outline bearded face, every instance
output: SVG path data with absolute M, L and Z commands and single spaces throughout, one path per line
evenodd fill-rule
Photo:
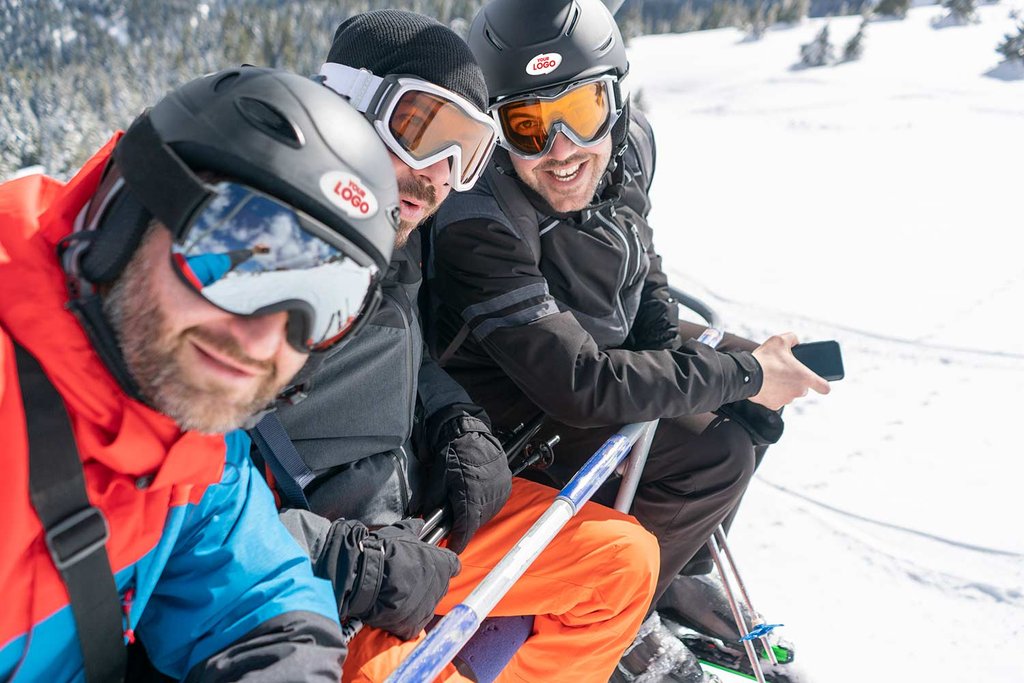
M 148 405 L 174 419 L 182 429 L 220 434 L 241 427 L 247 418 L 266 407 L 304 364 L 307 356 L 294 350 L 286 341 L 287 312 L 252 317 L 232 315 L 212 305 L 178 279 L 170 260 L 171 234 L 160 225 L 151 226 L 128 266 L 104 298 L 104 310 L 118 338 L 126 364 Z

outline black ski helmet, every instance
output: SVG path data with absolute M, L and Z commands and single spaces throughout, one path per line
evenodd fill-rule
M 129 261 L 154 215 L 175 234 L 209 195 L 200 188 L 195 172 L 204 171 L 239 181 L 291 205 L 335 231 L 384 272 L 392 254 L 399 213 L 397 185 L 390 159 L 382 142 L 364 117 L 330 89 L 308 78 L 276 70 L 248 66 L 224 70 L 196 79 L 172 91 L 151 109 L 139 116 L 116 146 L 113 161 L 91 205 L 85 223 L 98 227 L 79 262 L 79 272 L 93 284 L 116 280 Z M 338 172 L 357 177 L 377 201 L 377 211 L 357 219 L 334 202 L 324 187 L 323 178 Z
M 467 41 L 484 73 L 492 105 L 507 97 L 529 93 L 603 74 L 613 74 L 621 80 L 628 71 L 628 63 L 620 30 L 606 6 L 599 0 L 492 0 L 481 7 L 472 24 Z M 538 68 L 537 59 L 545 61 Z

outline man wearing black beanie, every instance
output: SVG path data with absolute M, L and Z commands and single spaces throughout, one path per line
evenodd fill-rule
M 344 681 L 383 681 L 422 637 L 422 629 L 435 613 L 444 614 L 468 594 L 553 501 L 554 490 L 512 477 L 503 450 L 491 432 L 488 415 L 424 351 L 417 299 L 421 277 L 419 227 L 451 192 L 470 189 L 486 165 L 495 144 L 496 126 L 486 114 L 487 92 L 481 72 L 466 44 L 450 29 L 429 18 L 404 11 L 384 10 L 356 15 L 340 25 L 320 77 L 367 116 L 389 150 L 399 185 L 401 217 L 394 256 L 384 279 L 383 304 L 368 324 L 341 350 L 330 355 L 313 378 L 309 397 L 264 419 L 254 431 L 254 443 L 286 509 L 280 517 L 310 552 L 317 574 L 332 581 L 342 619 L 358 620 L 367 625 L 353 638 L 344 667 Z M 602 506 L 585 505 L 500 603 L 496 613 L 503 615 L 536 615 L 531 635 L 504 673 L 517 680 L 606 680 L 639 626 L 651 596 L 658 559 L 657 543 L 634 520 Z M 448 510 L 451 532 L 444 548 L 419 540 L 423 515 L 442 505 Z M 465 680 L 453 664 L 441 674 L 444 680 Z M 364 208 L 358 196 L 351 193 L 355 210 Z

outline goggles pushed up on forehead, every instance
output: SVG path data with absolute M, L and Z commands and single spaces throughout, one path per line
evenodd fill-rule
M 367 257 L 317 220 L 257 190 L 233 182 L 218 182 L 207 187 L 215 194 L 194 214 L 181 237 L 172 244 L 172 260 L 179 275 L 208 302 L 235 315 L 261 315 L 281 311 L 288 311 L 287 336 L 290 345 L 302 352 L 326 350 L 353 332 L 373 312 L 380 295 L 376 279 L 377 269 Z
M 556 136 L 560 132 L 579 147 L 590 147 L 600 142 L 611 130 L 622 110 L 625 98 L 620 80 L 611 74 L 561 86 L 553 92 L 528 94 L 502 100 L 490 108 L 491 114 L 499 125 L 501 136 L 499 144 L 523 159 L 536 159 L 548 153 Z
M 455 191 L 470 190 L 486 167 L 497 141 L 497 125 L 470 101 L 451 91 L 416 77 L 391 75 L 381 78 L 368 71 L 334 63 L 324 63 L 319 72 L 327 86 L 348 99 L 355 108 L 368 116 L 387 148 L 413 169 L 423 169 L 444 159 L 450 159 L 451 171 L 449 183 Z

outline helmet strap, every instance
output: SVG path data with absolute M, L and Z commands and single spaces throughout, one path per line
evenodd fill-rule
M 95 351 L 111 374 L 128 396 L 135 400 L 145 403 L 138 386 L 127 367 L 113 328 L 103 311 L 101 296 L 97 293 L 90 293 L 69 300 L 68 307 L 74 314 L 86 332 Z
M 199 207 L 213 196 L 213 192 L 164 144 L 147 114 L 143 114 L 132 125 L 119 142 L 114 151 L 114 159 L 127 187 L 141 205 L 170 230 L 175 240 L 182 238 L 192 216 Z

